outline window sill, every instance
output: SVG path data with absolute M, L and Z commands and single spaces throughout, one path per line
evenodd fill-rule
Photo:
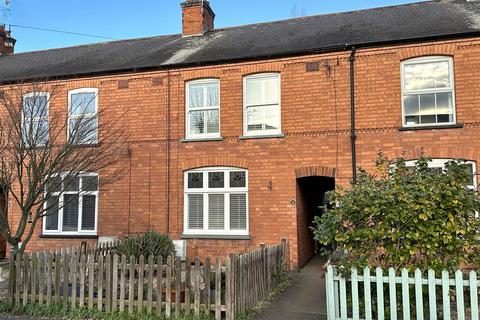
M 187 138 L 181 139 L 181 143 L 199 142 L 203 142 L 218 141 L 223 141 L 223 137 L 207 137 L 203 138 L 200 137 L 196 138 Z
M 278 134 L 260 135 L 248 135 L 240 136 L 239 138 L 240 140 L 257 139 L 266 139 L 279 138 L 283 138 L 286 136 L 282 133 Z
M 38 237 L 41 238 L 42 238 L 49 239 L 47 238 L 56 239 L 98 239 L 98 235 L 94 235 L 76 234 L 42 234 Z
M 428 130 L 447 129 L 462 128 L 465 126 L 464 125 L 460 123 L 456 123 L 458 124 L 441 125 L 421 126 L 403 127 L 399 128 L 399 131 L 411 131 Z
M 179 237 L 182 239 L 202 239 L 223 240 L 250 240 L 250 236 L 248 235 L 203 235 L 197 234 L 199 235 L 189 234 L 183 234 Z

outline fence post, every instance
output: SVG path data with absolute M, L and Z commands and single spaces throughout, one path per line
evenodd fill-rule
M 455 273 L 455 286 L 456 292 L 457 314 L 457 319 L 461 320 L 465 320 L 464 297 L 463 279 L 463 275 L 461 270 L 457 270 Z
M 229 255 L 226 260 L 226 273 L 225 277 L 226 281 L 226 288 L 225 292 L 226 298 L 226 320 L 233 320 L 233 318 L 231 306 L 231 298 L 232 300 L 231 291 L 232 274 L 231 269 L 231 258 Z
M 479 319 L 478 300 L 478 294 L 477 292 L 478 288 L 477 279 L 477 275 L 475 271 L 471 271 L 469 275 L 470 296 L 471 311 L 472 319 L 473 320 L 477 320 Z
M 106 273 L 105 271 L 106 276 L 105 280 L 105 310 L 107 313 L 111 311 L 112 295 L 112 259 L 111 255 L 108 251 L 105 256 L 106 261 L 105 263 Z
M 326 281 L 326 285 L 327 307 L 327 320 L 334 320 L 335 318 L 335 311 L 334 288 L 334 269 L 330 264 L 327 268 Z
M 401 271 L 401 278 L 402 296 L 403 316 L 403 320 L 410 320 L 410 305 L 409 284 L 409 279 L 408 270 L 404 267 Z
M 282 243 L 282 271 L 284 272 L 288 270 L 289 268 L 288 266 L 290 261 L 286 260 L 287 256 L 286 254 L 288 247 L 287 239 L 286 238 L 282 238 L 281 245 Z

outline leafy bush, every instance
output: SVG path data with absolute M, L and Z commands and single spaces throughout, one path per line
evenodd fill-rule
M 118 252 L 128 257 L 132 255 L 138 259 L 142 254 L 146 258 L 151 255 L 155 257 L 161 256 L 166 258 L 170 255 L 175 256 L 175 247 L 171 238 L 167 235 L 161 234 L 155 231 L 148 231 L 147 233 L 140 235 L 128 237 L 121 241 L 117 249 Z
M 478 263 L 478 233 L 480 225 L 479 220 L 476 216 L 480 209 L 480 201 L 477 191 L 464 187 L 471 183 L 472 173 L 463 161 L 452 161 L 447 164 L 445 170 L 441 173 L 428 168 L 429 158 L 422 156 L 413 167 L 407 166 L 404 159 L 389 160 L 380 153 L 376 163 L 376 173 L 370 174 L 360 168 L 356 184 L 352 184 L 349 189 L 339 189 L 331 193 L 331 204 L 324 209 L 324 215 L 315 218 L 313 230 L 316 239 L 325 245 L 333 245 L 336 250 L 332 249 L 328 252 L 337 259 L 336 263 L 349 268 L 354 266 L 359 268 L 369 265 L 412 269 L 416 268 L 437 270 L 446 269 L 454 270 L 464 264 Z

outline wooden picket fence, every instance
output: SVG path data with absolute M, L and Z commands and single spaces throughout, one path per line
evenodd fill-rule
M 282 280 L 288 268 L 287 244 L 286 240 L 282 240 L 282 242 L 278 245 L 266 247 L 262 246 L 256 251 L 239 254 L 230 255 L 233 274 L 233 296 L 236 314 L 241 314 L 251 309 L 264 299 L 269 292 Z
M 262 299 L 275 284 L 279 276 L 284 270 L 285 262 L 286 242 L 273 246 L 263 246 L 255 251 L 243 254 L 233 254 L 225 259 L 217 258 L 213 260 L 209 258 L 181 261 L 179 257 L 141 257 L 137 259 L 120 255 L 113 250 L 114 245 L 107 249 L 77 247 L 53 252 L 42 252 L 17 254 L 10 258 L 10 274 L 9 291 L 10 303 L 20 305 L 31 303 L 46 304 L 61 303 L 65 306 L 96 308 L 104 312 L 144 310 L 150 313 L 162 314 L 166 317 L 194 314 L 198 316 L 202 313 L 213 316 L 217 319 L 233 319 Z
M 388 319 L 396 320 L 401 319 L 406 320 L 413 319 L 422 320 L 426 319 L 433 320 L 441 319 L 448 320 L 452 319 L 461 320 L 479 320 L 478 291 L 479 280 L 475 271 L 465 274 L 460 270 L 456 271 L 452 278 L 449 272 L 444 270 L 438 277 L 433 270 L 423 271 L 416 269 L 412 278 L 407 269 L 402 269 L 399 275 L 394 269 L 389 269 L 386 275 L 381 268 L 371 269 L 365 268 L 361 274 L 353 267 L 346 278 L 339 274 L 334 267 L 328 266 L 326 275 L 327 315 L 328 320 L 364 319 L 368 320 L 375 319 L 381 320 Z

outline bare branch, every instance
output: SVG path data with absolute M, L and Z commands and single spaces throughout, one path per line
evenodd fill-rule
M 125 174 L 122 170 L 112 169 L 121 157 L 126 155 L 126 129 L 124 115 L 114 119 L 98 106 L 98 95 L 96 90 L 76 92 L 70 95 L 69 106 L 58 104 L 57 95 L 68 93 L 44 81 L 25 84 L 20 83 L 9 87 L 0 96 L 0 184 L 8 198 L 21 214 L 16 226 L 10 226 L 6 214 L 0 211 L 0 232 L 14 248 L 22 240 L 21 252 L 34 233 L 38 220 L 69 204 L 66 200 L 61 204 L 47 206 L 47 201 L 54 200 L 65 192 L 68 187 L 67 179 L 76 179 L 86 173 L 99 173 L 99 184 L 104 185 L 120 179 Z M 15 236 L 10 235 L 11 230 L 15 230 Z

